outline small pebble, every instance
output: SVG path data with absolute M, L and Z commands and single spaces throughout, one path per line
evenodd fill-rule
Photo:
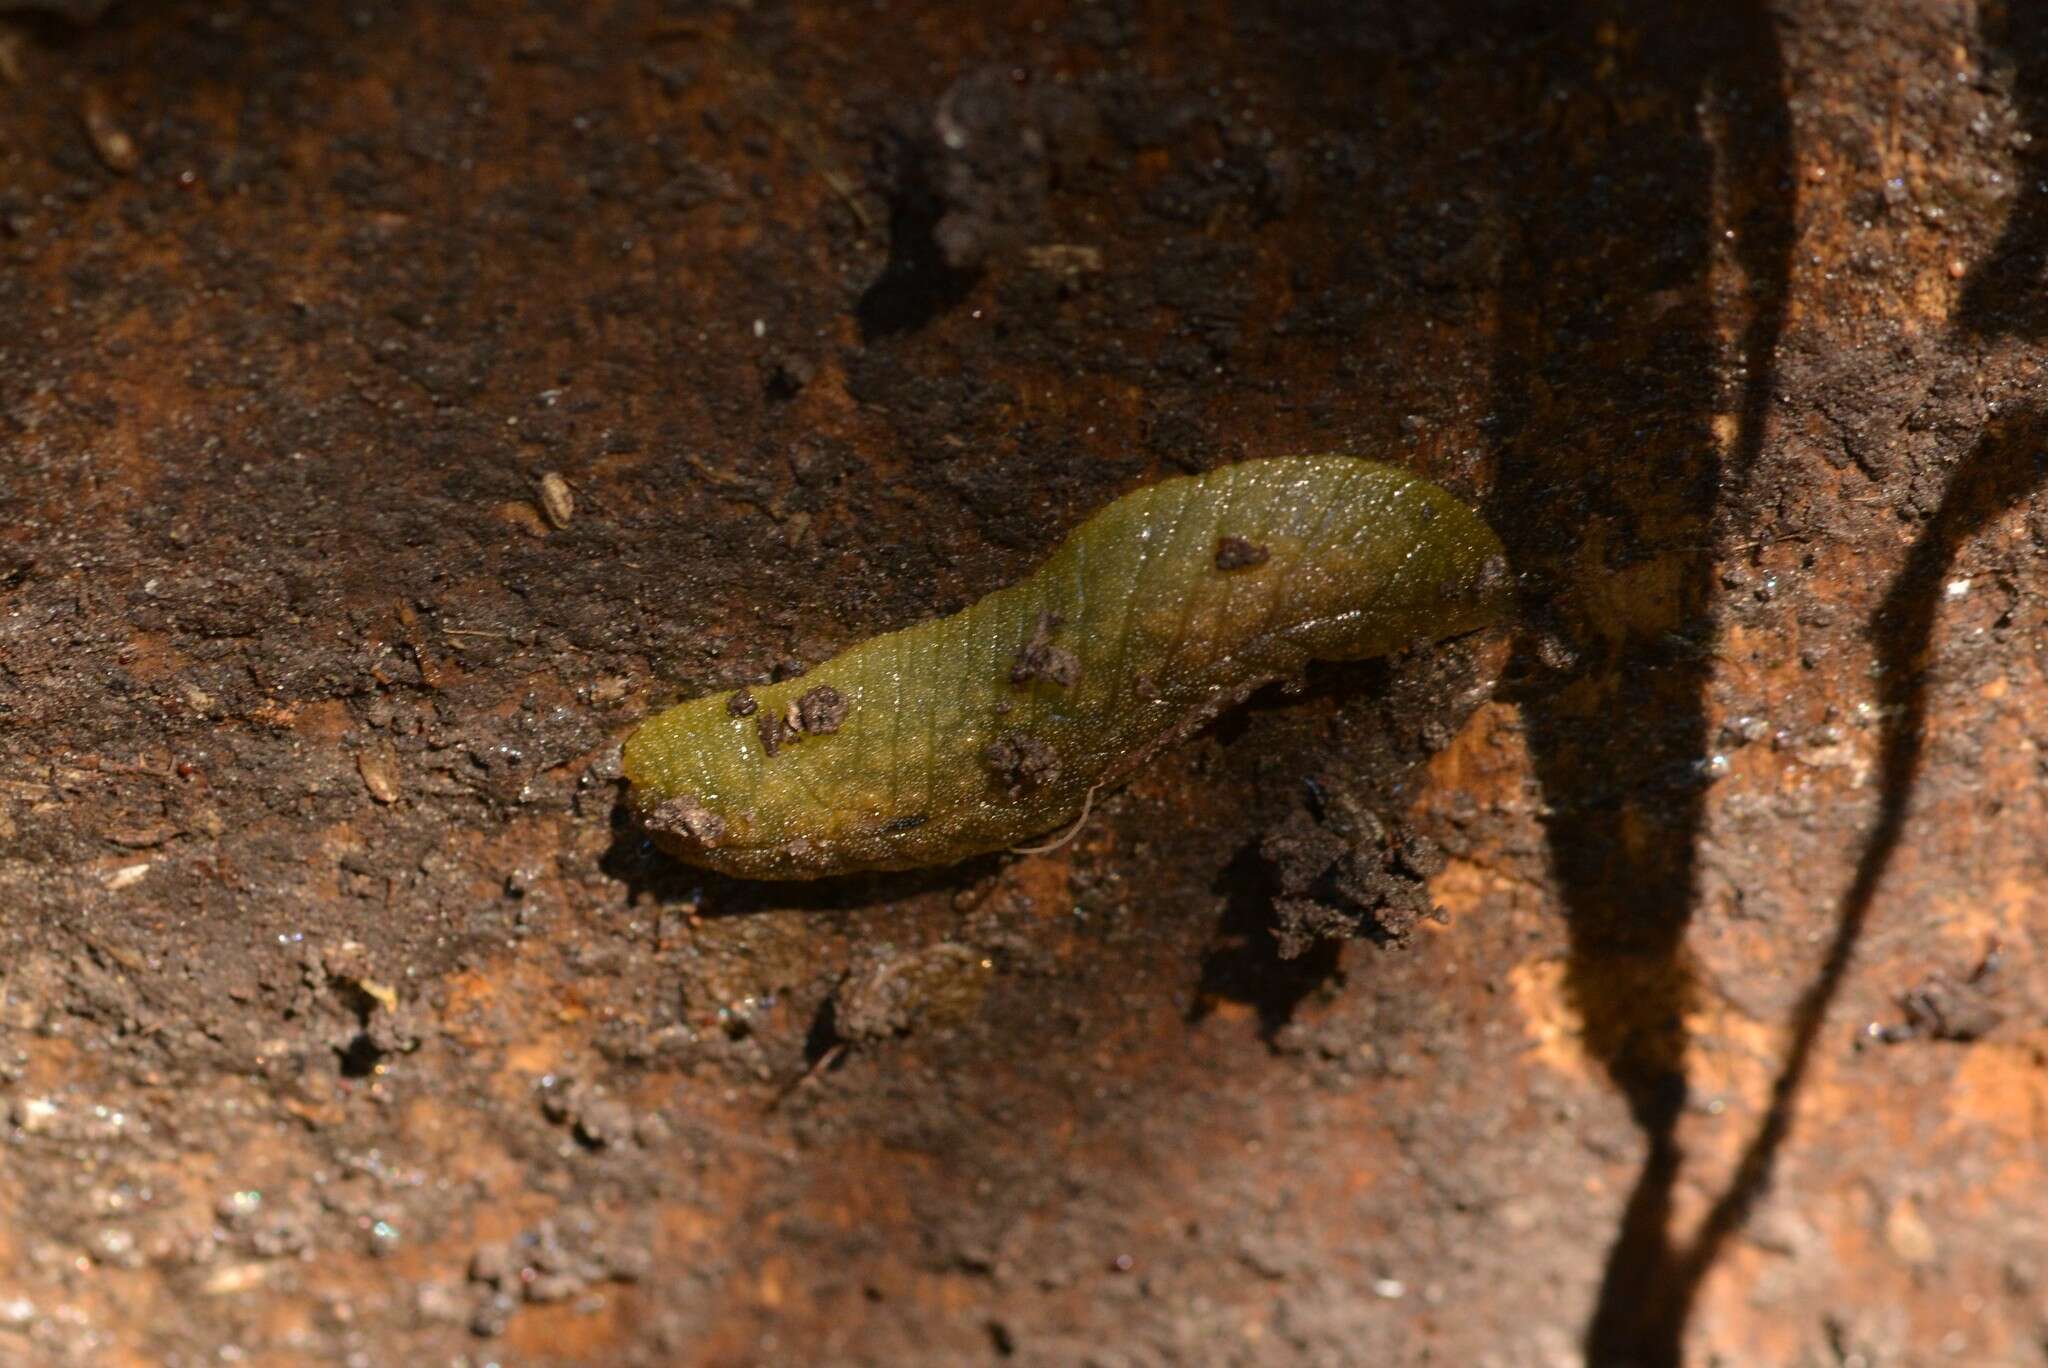
M 134 172 L 140 164 L 140 154 L 134 139 L 119 126 L 105 97 L 96 90 L 86 96 L 82 113 L 82 118 L 96 154 L 109 170 L 125 175 Z
M 574 501 L 569 485 L 558 472 L 547 471 L 540 478 L 538 492 L 540 506 L 548 521 L 557 529 L 565 528 L 572 519 L 574 511 Z

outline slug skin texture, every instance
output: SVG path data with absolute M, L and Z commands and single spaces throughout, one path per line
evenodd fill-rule
M 1383 464 L 1342 456 L 1300 456 L 1251 461 L 1142 488 L 1111 503 L 1078 527 L 1034 574 L 952 616 L 868 639 L 795 679 L 681 703 L 646 722 L 627 741 L 622 759 L 634 809 L 662 849 L 693 864 L 751 879 L 793 879 L 950 863 L 1049 833 L 1073 821 L 1096 790 L 1120 784 L 1149 759 L 1268 682 L 1297 674 L 1310 659 L 1360 659 L 1462 633 L 1500 617 L 1511 581 L 1500 541 L 1475 512 L 1438 486 Z

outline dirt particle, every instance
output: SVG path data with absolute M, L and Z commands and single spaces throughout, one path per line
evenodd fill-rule
M 1476 588 L 1481 598 L 1490 599 L 1502 594 L 1509 588 L 1510 580 L 1508 564 L 1504 556 L 1496 555 L 1487 558 L 1480 567 Z
M 473 1281 L 494 1286 L 505 1283 L 515 1276 L 519 1266 L 512 1247 L 503 1242 L 492 1241 L 478 1246 L 472 1253 L 469 1268 L 469 1278 Z
M 51 1128 L 61 1114 L 57 1103 L 45 1097 L 17 1098 L 10 1102 L 7 1116 L 10 1124 L 25 1134 L 36 1134 Z
M 593 754 L 585 776 L 593 783 L 606 783 L 619 779 L 623 773 L 623 748 L 620 743 L 614 742 L 601 747 Z
M 604 1282 L 634 1283 L 646 1275 L 649 1260 L 643 1247 L 602 1228 L 590 1213 L 572 1208 L 556 1219 L 543 1221 L 513 1240 L 479 1245 L 470 1259 L 469 1280 L 486 1292 L 469 1323 L 473 1333 L 487 1337 L 503 1332 L 520 1299 L 540 1305 L 570 1299 Z
M 379 743 L 358 752 L 356 758 L 358 771 L 371 797 L 380 804 L 388 805 L 395 802 L 401 794 L 398 757 L 388 743 Z
M 1888 1044 L 1918 1039 L 1966 1043 L 1976 1041 L 1993 1032 L 2005 1021 L 2005 1012 L 1993 999 L 1999 986 L 1995 974 L 2001 953 L 1994 947 L 1975 970 L 1964 978 L 1937 970 L 1926 974 L 1917 985 L 1901 994 L 1898 1001 L 1905 1018 L 1902 1024 L 1872 1027 L 1869 1034 Z
M 820 735 L 836 732 L 844 722 L 849 710 L 849 704 L 843 695 L 829 685 L 819 685 L 807 691 L 797 700 L 798 724 L 804 733 Z
M 1070 288 L 1084 277 L 1101 273 L 1104 268 L 1104 255 L 1099 247 L 1084 244 L 1051 243 L 1031 246 L 1024 249 L 1025 262 L 1033 269 L 1054 277 Z
M 91 90 L 85 96 L 81 117 L 96 154 L 108 169 L 122 175 L 132 174 L 140 165 L 140 152 L 132 137 L 120 126 L 105 95 L 101 91 Z
M 944 212 L 932 228 L 932 238 L 950 272 L 969 272 L 980 268 L 992 254 L 1038 234 L 1043 225 L 1057 154 L 1062 141 L 1071 142 L 1079 120 L 1064 93 L 1053 87 L 1020 85 L 1007 67 L 993 64 L 962 75 L 940 98 L 932 119 L 936 158 L 930 173 Z
M 1270 560 L 1270 548 L 1263 544 L 1255 544 L 1243 537 L 1235 535 L 1225 535 L 1218 538 L 1215 554 L 1215 565 L 1218 570 L 1225 572 L 1264 565 Z
M 568 1126 L 577 1141 L 589 1149 L 621 1148 L 635 1139 L 635 1116 L 627 1104 L 600 1085 L 569 1081 L 558 1081 L 543 1091 L 541 1099 L 542 1112 L 550 1121 Z
M 1893 1205 L 1885 1218 L 1884 1233 L 1886 1245 L 1899 1260 L 1910 1265 L 1922 1266 L 1934 1263 L 1939 1255 L 1939 1246 L 1933 1233 L 1911 1199 L 1903 1197 Z
M 730 717 L 742 718 L 754 715 L 758 709 L 758 703 L 748 690 L 743 687 L 730 696 L 727 703 L 727 712 Z
M 538 503 L 548 522 L 556 529 L 566 528 L 573 517 L 574 501 L 570 486 L 558 472 L 548 471 L 542 474 L 538 483 Z
M 1043 680 L 1062 688 L 1071 687 L 1080 680 L 1082 669 L 1078 656 L 1070 650 L 1051 644 L 1052 633 L 1063 623 L 1060 615 L 1042 611 L 1037 618 L 1031 637 L 1018 651 L 1010 676 L 1012 684 L 1023 685 L 1035 680 Z
M 155 822 L 140 826 L 115 828 L 106 832 L 106 839 L 111 843 L 125 849 L 150 849 L 159 847 L 172 837 L 182 833 L 177 825 L 166 822 Z
M 489 1295 L 480 1303 L 470 1320 L 469 1327 L 472 1333 L 481 1338 L 491 1338 L 503 1333 L 509 1326 L 511 1318 L 517 1307 L 516 1301 L 507 1292 L 499 1291 Z
M 808 357 L 776 349 L 762 357 L 758 363 L 762 375 L 764 394 L 772 401 L 785 401 L 793 398 L 811 383 L 817 372 L 816 363 Z
M 1419 921 L 1436 914 L 1428 896 L 1427 879 L 1442 870 L 1446 860 L 1438 845 L 1417 833 L 1390 826 L 1361 806 L 1340 803 L 1335 810 L 1317 815 L 1299 809 L 1262 836 L 1259 851 L 1272 868 L 1276 885 L 1274 931 L 1281 959 L 1297 959 L 1320 941 L 1365 938 L 1383 945 L 1405 945 Z
M 536 538 L 546 538 L 550 532 L 548 524 L 532 504 L 524 501 L 504 501 L 495 506 L 492 513 L 502 521 Z
M 692 795 L 681 795 L 664 801 L 645 817 L 645 824 L 650 831 L 686 839 L 706 847 L 714 846 L 726 833 L 726 824 L 722 818 L 705 808 Z
M 462 1322 L 470 1313 L 469 1301 L 457 1286 L 442 1281 L 426 1281 L 419 1284 L 414 1297 L 415 1309 L 423 1321 L 429 1323 L 454 1324 Z
M 782 748 L 800 738 L 801 733 L 785 716 L 762 714 L 757 725 L 758 732 L 765 752 L 771 758 L 777 755 Z
M 987 748 L 984 757 L 999 788 L 1013 801 L 1018 801 L 1038 791 L 1058 778 L 1060 767 L 1057 753 L 1045 742 L 1022 732 L 1010 731 Z
M 1571 640 L 1555 631 L 1545 631 L 1535 636 L 1534 657 L 1547 669 L 1560 673 L 1571 673 L 1577 671 L 1583 660 L 1581 652 Z
M 104 886 L 111 891 L 118 891 L 133 885 L 143 879 L 154 866 L 147 861 L 115 868 L 103 877 Z
M 990 962 L 978 952 L 962 944 L 945 942 L 907 953 L 883 951 L 865 965 L 857 966 L 834 998 L 834 1025 L 839 1034 L 850 1040 L 874 1040 L 905 1033 L 918 1025 L 952 1027 L 972 1015 L 984 996 Z
M 550 1273 L 538 1273 L 526 1284 L 525 1293 L 527 1301 L 537 1304 L 548 1304 L 566 1301 L 582 1292 L 586 1285 L 582 1279 L 572 1274 Z

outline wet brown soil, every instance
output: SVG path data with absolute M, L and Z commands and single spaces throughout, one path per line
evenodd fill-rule
M 2039 1362 L 2048 1341 L 2048 849 L 2043 340 L 2048 333 L 2048 20 L 2017 0 L 1106 4 L 16 3 L 0 5 L 0 1364 L 1882 1364 Z M 1499 631 L 1270 689 L 1146 769 L 1061 850 L 906 875 L 769 887 L 698 875 L 656 854 L 621 809 L 616 742 L 664 702 L 789 674 L 867 635 L 955 609 L 1027 570 L 1092 508 L 1148 479 L 1259 455 L 1328 449 L 1404 462 L 1482 503 L 1514 553 L 1518 616 Z

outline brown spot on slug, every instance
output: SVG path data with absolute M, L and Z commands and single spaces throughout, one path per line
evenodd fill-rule
M 1270 559 L 1270 551 L 1267 545 L 1253 543 L 1244 537 L 1235 535 L 1223 535 L 1216 540 L 1215 565 L 1218 570 L 1224 572 L 1263 565 Z
M 758 731 L 762 745 L 767 755 L 772 758 L 786 745 L 800 738 L 800 733 L 782 716 L 763 714 L 758 723 Z
M 840 692 L 828 685 L 820 685 L 804 693 L 796 702 L 801 731 L 812 734 L 827 734 L 837 731 L 843 723 L 849 710 L 849 704 Z
M 984 756 L 993 777 L 1006 796 L 1013 801 L 1021 800 L 1057 779 L 1060 769 L 1057 753 L 1044 742 L 1023 732 L 1010 731 L 986 748 Z
M 1040 612 L 1031 636 L 1017 654 L 1010 676 L 1012 684 L 1023 685 L 1035 680 L 1043 680 L 1063 688 L 1073 687 L 1081 677 L 1081 662 L 1073 651 L 1051 644 L 1052 633 L 1061 625 L 1062 617 L 1050 612 Z

